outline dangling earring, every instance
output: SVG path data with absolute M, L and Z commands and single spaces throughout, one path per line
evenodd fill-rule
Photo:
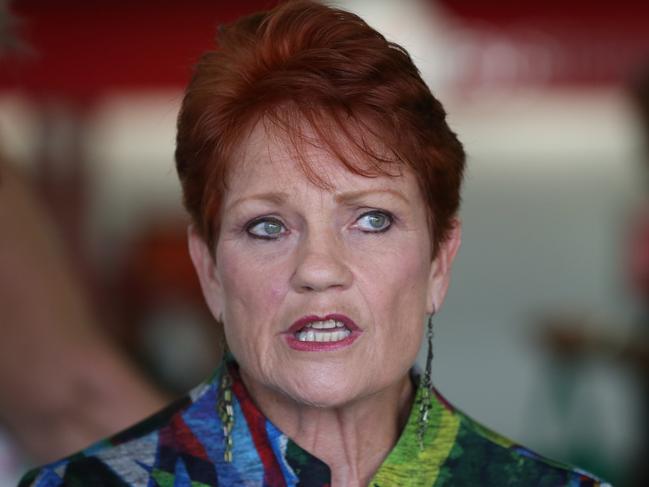
M 233 443 L 232 432 L 234 425 L 234 417 L 232 403 L 232 383 L 230 375 L 227 370 L 223 370 L 220 389 L 220 395 L 217 406 L 218 413 L 223 426 L 224 441 L 225 445 L 224 456 L 224 460 L 229 463 L 232 462 L 232 455 Z
M 225 344 L 223 352 L 221 378 L 219 396 L 216 407 L 220 419 L 223 426 L 224 442 L 225 446 L 224 455 L 224 460 L 231 464 L 233 456 L 232 452 L 233 446 L 233 442 L 232 433 L 234 425 L 234 417 L 232 403 L 232 379 L 227 368 L 227 344 Z M 218 326 L 223 329 L 223 321 L 217 320 Z
M 433 346 L 433 323 L 432 318 L 436 311 L 435 310 L 428 316 L 426 334 L 428 345 L 427 355 L 424 375 L 420 380 L 419 387 L 421 390 L 419 395 L 421 399 L 419 411 L 418 430 L 418 435 L 420 450 L 424 450 L 424 439 L 428 424 L 429 414 L 431 406 L 432 372 Z

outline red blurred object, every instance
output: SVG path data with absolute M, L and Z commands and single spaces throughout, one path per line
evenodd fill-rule
M 152 307 L 172 296 L 197 306 L 204 307 L 203 297 L 199 282 L 188 252 L 186 223 L 171 223 L 152 225 L 143 229 L 129 246 L 125 256 L 119 288 L 125 299 L 134 302 L 137 308 Z
M 15 13 L 21 20 L 20 36 L 35 54 L 3 61 L 3 68 L 0 74 L 0 90 L 21 90 L 35 97 L 53 95 L 86 99 L 108 91 L 184 87 L 189 80 L 191 68 L 200 54 L 214 45 L 214 38 L 218 25 L 229 22 L 244 14 L 271 7 L 277 2 L 266 0 L 240 0 L 236 2 L 224 1 L 193 0 L 184 2 L 168 0 L 140 0 L 136 2 L 102 0 L 89 2 L 82 0 L 22 0 L 15 3 Z

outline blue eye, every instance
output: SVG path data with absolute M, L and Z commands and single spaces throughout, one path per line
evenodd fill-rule
M 381 211 L 370 211 L 360 216 L 357 222 L 358 227 L 363 231 L 377 233 L 387 231 L 391 226 L 393 219 L 391 215 Z
M 247 226 L 246 231 L 255 238 L 270 240 L 277 239 L 284 233 L 286 229 L 282 223 L 278 220 L 273 218 L 266 218 L 264 219 L 256 220 Z

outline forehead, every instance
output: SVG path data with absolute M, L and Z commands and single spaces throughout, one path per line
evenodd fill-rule
M 292 138 L 282 130 L 270 126 L 262 121 L 256 124 L 248 136 L 236 148 L 228 177 L 228 189 L 224 195 L 226 200 L 235 197 L 240 197 L 242 192 L 249 193 L 273 189 L 291 191 L 308 188 L 332 192 L 355 190 L 370 190 L 377 187 L 397 189 L 413 198 L 420 194 L 412 170 L 400 162 L 390 161 L 387 149 L 376 142 L 370 150 L 386 160 L 382 169 L 387 174 L 378 174 L 373 169 L 376 164 L 369 156 L 347 142 L 342 134 L 335 142 L 347 160 L 362 171 L 371 172 L 371 176 L 357 174 L 351 171 L 323 141 L 306 125 L 301 126 L 298 139 Z

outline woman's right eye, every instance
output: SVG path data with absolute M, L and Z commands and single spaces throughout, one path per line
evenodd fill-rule
M 279 220 L 272 218 L 266 218 L 262 219 L 259 219 L 252 222 L 247 226 L 246 230 L 252 237 L 267 240 L 273 240 L 278 238 L 285 233 L 286 229 L 284 225 Z

